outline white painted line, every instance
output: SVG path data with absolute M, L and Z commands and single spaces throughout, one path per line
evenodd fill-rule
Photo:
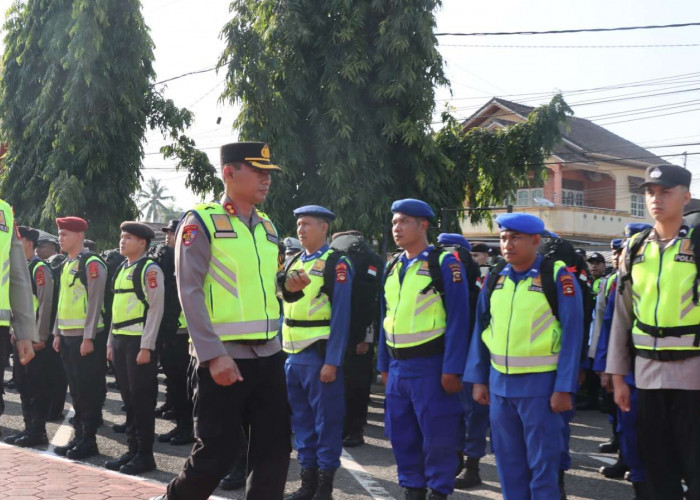
M 585 454 L 581 453 L 571 452 L 571 454 L 576 454 L 588 457 L 589 458 L 596 460 L 603 463 L 607 465 L 612 465 L 616 463 L 618 459 L 609 457 L 609 456 L 593 454 Z
M 371 475 L 344 449 L 343 449 L 340 460 L 341 460 L 341 466 L 349 472 L 355 479 L 369 494 L 372 499 L 377 500 L 393 500 L 393 497 L 380 485 L 376 482 L 375 478 Z
M 67 445 L 71 439 L 73 434 L 73 426 L 69 422 L 71 417 L 72 417 L 76 414 L 72 405 L 69 409 L 62 423 L 50 443 L 47 452 L 52 453 L 56 447 Z

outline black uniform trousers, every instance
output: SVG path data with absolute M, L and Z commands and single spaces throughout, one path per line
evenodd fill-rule
M 56 352 L 48 345 L 42 349 L 35 351 L 35 356 L 25 367 L 19 363 L 18 356 L 15 349 L 14 355 L 15 363 L 13 369 L 13 374 L 20 397 L 25 429 L 29 435 L 40 436 L 46 433 L 46 424 L 49 408 L 49 399 L 48 395 L 49 381 L 47 369 L 48 365 L 47 361 L 51 355 L 50 351 Z
M 48 383 L 48 391 L 49 407 L 48 414 L 50 418 L 57 417 L 63 413 L 68 387 L 68 383 L 64 367 L 61 360 L 60 354 L 55 351 L 52 347 L 53 343 L 53 337 L 51 334 L 47 340 L 46 359 L 46 375 Z
M 679 500 L 683 498 L 681 479 L 685 481 L 688 488 L 686 499 L 691 500 L 700 500 L 700 391 L 662 389 L 658 390 L 638 389 L 638 447 L 652 500 Z
M 189 431 L 193 428 L 192 401 L 188 395 L 188 367 L 190 363 L 189 346 L 189 334 L 173 334 L 162 340 L 160 359 L 166 380 L 167 402 L 171 403 L 176 419 L 177 427 L 184 431 Z
M 371 344 L 368 353 L 361 355 L 356 354 L 354 346 L 346 355 L 344 363 L 346 411 L 344 427 L 344 435 L 361 435 L 367 422 L 368 407 L 370 399 L 370 390 L 374 372 L 373 355 L 373 347 Z
M 229 386 L 220 386 L 214 382 L 208 367 L 200 367 L 195 371 L 194 392 L 194 417 L 196 442 L 182 472 L 168 485 L 167 496 L 169 500 L 204 500 L 208 498 L 228 471 L 241 446 L 241 425 L 249 428 L 248 476 L 245 500 L 279 500 L 283 498 L 291 450 L 290 408 L 288 403 L 284 367 L 284 357 L 281 352 L 269 357 L 235 360 L 244 380 Z
M 113 361 L 117 383 L 123 401 L 126 407 L 126 436 L 130 451 L 152 455 L 154 438 L 155 420 L 154 408 L 158 393 L 157 378 L 158 368 L 157 351 L 151 351 L 151 358 L 149 364 L 137 365 L 136 359 L 140 350 L 141 336 L 115 334 L 113 338 L 112 345 Z
M 101 416 L 102 395 L 105 373 L 105 363 L 106 355 L 101 355 L 96 342 L 94 351 L 86 356 L 80 356 L 80 346 L 83 340 L 82 336 L 62 336 L 60 352 L 68 380 L 71 395 L 75 412 L 74 426 L 81 429 L 76 431 L 76 435 L 82 434 L 85 440 L 94 440 Z
M 9 326 L 0 326 L 0 374 L 2 374 L 2 380 L 0 386 L 0 416 L 4 413 L 5 406 L 4 401 L 4 376 L 5 368 L 8 366 L 11 349 Z

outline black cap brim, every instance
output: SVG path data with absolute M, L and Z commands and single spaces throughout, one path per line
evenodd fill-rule
M 670 188 L 683 184 L 666 181 L 658 180 L 660 181 L 647 181 L 641 184 L 639 188 L 645 188 L 646 186 L 653 185 L 659 185 L 665 187 Z

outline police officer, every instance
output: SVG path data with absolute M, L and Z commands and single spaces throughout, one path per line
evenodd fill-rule
M 600 473 L 609 478 L 623 478 L 629 468 L 629 480 L 632 484 L 635 492 L 635 500 L 644 500 L 648 498 L 648 490 L 641 461 L 638 450 L 637 429 L 637 396 L 634 378 L 634 372 L 630 371 L 625 380 L 630 388 L 630 412 L 623 412 L 616 405 L 615 434 L 618 443 L 619 451 L 617 463 L 600 468 Z M 607 392 L 613 391 L 611 375 L 604 372 L 606 367 L 611 326 L 614 315 L 617 286 L 617 271 L 623 246 L 622 240 L 617 239 L 610 243 L 613 250 L 613 267 L 616 271 L 607 278 L 604 298 L 607 303 L 603 318 L 600 336 L 597 344 L 593 368 L 597 372 L 601 373 L 601 384 Z M 642 223 L 628 224 L 625 228 L 625 236 L 628 238 L 652 226 Z
M 68 386 L 66 374 L 59 354 L 52 347 L 54 339 L 53 335 L 58 297 L 58 280 L 53 278 L 59 274 L 55 271 L 55 267 L 59 268 L 66 256 L 58 253 L 59 247 L 56 239 L 51 236 L 42 236 L 40 232 L 35 250 L 35 254 L 38 259 L 47 263 L 48 270 L 51 274 L 54 288 L 49 338 L 46 345 L 50 347 L 46 351 L 46 372 L 49 385 L 48 389 L 49 399 L 49 414 L 46 421 L 62 421 L 64 417 L 64 409 Z
M 166 236 L 166 243 L 157 248 L 156 255 L 165 277 L 165 302 L 164 313 L 159 332 L 161 360 L 166 383 L 166 403 L 155 412 L 165 417 L 171 411 L 176 421 L 176 426 L 170 431 L 157 437 L 159 442 L 165 442 L 175 445 L 185 445 L 193 442 L 192 404 L 187 392 L 187 372 L 190 361 L 189 348 L 189 338 L 186 321 L 177 296 L 177 286 L 175 280 L 174 258 L 175 236 L 179 220 L 173 219 L 162 230 Z
M 0 373 L 4 373 L 5 365 L 8 358 L 7 348 L 9 344 L 9 329 L 11 321 L 16 335 L 15 347 L 17 358 L 22 365 L 27 365 L 35 356 L 32 342 L 38 342 L 38 337 L 33 309 L 32 291 L 23 248 L 17 236 L 13 210 L 11 206 L 3 200 L 0 200 L 0 260 L 2 264 L 0 271 L 2 278 L 0 282 Z M 0 385 L 0 415 L 4 414 L 4 389 Z
M 46 421 L 49 408 L 47 362 L 47 353 L 51 350 L 45 348 L 50 335 L 53 292 L 53 282 L 50 270 L 46 264 L 35 256 L 34 252 L 39 234 L 37 230 L 24 226 L 18 226 L 18 231 L 27 261 L 34 295 L 34 305 L 39 342 L 33 345 L 36 356 L 34 361 L 26 366 L 16 363 L 13 368 L 14 377 L 20 395 L 23 418 L 25 427 L 23 431 L 5 439 L 6 443 L 24 447 L 31 447 L 48 443 L 46 432 Z
M 119 458 L 105 462 L 105 467 L 125 474 L 134 475 L 154 470 L 156 466 L 153 454 L 155 415 L 153 411 L 157 397 L 157 361 L 156 342 L 164 306 L 164 281 L 162 271 L 154 261 L 147 257 L 146 253 L 155 234 L 151 228 L 145 224 L 126 220 L 120 225 L 121 233 L 119 251 L 126 259 L 114 275 L 113 286 L 114 298 L 112 306 L 112 320 L 106 358 L 113 362 L 117 384 L 126 408 L 126 434 L 129 451 Z
M 644 186 L 647 209 L 654 220 L 653 229 L 639 233 L 628 241 L 618 274 L 618 288 L 608 350 L 606 372 L 612 374 L 616 402 L 623 412 L 629 412 L 632 407 L 630 386 L 625 380 L 634 366 L 638 405 L 638 436 L 639 450 L 651 497 L 673 500 L 683 498 L 682 479 L 687 487 L 686 498 L 700 499 L 700 381 L 700 350 L 698 346 L 700 317 L 697 294 L 698 284 L 693 239 L 698 228 L 690 229 L 683 223 L 683 212 L 690 199 L 691 172 L 683 168 L 671 165 L 659 165 L 647 168 Z
M 293 212 L 297 220 L 297 234 L 305 251 L 288 264 L 280 280 L 284 301 L 284 322 L 282 328 L 283 349 L 288 355 L 285 367 L 288 395 L 292 410 L 292 428 L 300 466 L 301 464 L 301 488 L 284 499 L 291 500 L 331 500 L 334 474 L 340 465 L 344 412 L 344 382 L 342 364 L 348 340 L 352 283 L 354 273 L 351 261 L 332 250 L 327 243 L 329 226 L 336 215 L 322 206 L 309 205 L 298 208 Z
M 286 237 L 283 241 L 285 248 L 285 261 L 303 250 L 300 241 L 296 238 L 290 237 Z
M 195 434 L 197 439 L 191 455 L 179 475 L 169 484 L 166 498 L 173 500 L 195 500 L 208 498 L 228 470 L 239 449 L 241 424 L 250 427 L 249 474 L 246 499 L 280 500 L 283 496 L 291 449 L 288 405 L 284 369 L 284 358 L 277 334 L 279 329 L 279 304 L 276 297 L 276 280 L 278 252 L 278 234 L 271 220 L 254 206 L 264 201 L 270 188 L 271 172 L 281 169 L 271 163 L 269 147 L 264 142 L 229 143 L 221 148 L 222 175 L 226 191 L 221 203 L 200 204 L 185 215 L 178 230 L 176 246 L 176 274 L 179 293 L 198 364 L 195 375 Z
M 507 264 L 493 268 L 479 299 L 475 326 L 471 341 L 464 379 L 474 384 L 473 397 L 479 404 L 490 404 L 491 431 L 504 498 L 560 498 L 560 489 L 558 484 L 561 456 L 564 449 L 563 434 L 565 423 L 561 413 L 572 409 L 572 395 L 576 390 L 582 338 L 582 305 L 578 283 L 562 262 L 554 262 L 552 274 L 542 275 L 543 257 L 537 253 L 544 227 L 542 220 L 530 214 L 515 213 L 500 215 L 496 220 L 500 228 L 501 249 Z M 558 316 L 554 314 L 543 290 L 543 279 L 554 279 L 557 294 Z
M 462 410 L 458 394 L 462 389 L 461 379 L 467 350 L 469 317 L 468 290 L 463 267 L 453 254 L 437 251 L 428 243 L 427 232 L 434 213 L 429 205 L 420 200 L 404 199 L 392 203 L 392 231 L 395 243 L 404 250 L 387 267 L 385 275 L 383 314 L 378 350 L 378 369 L 386 386 L 385 429 L 391 442 L 398 469 L 399 482 L 409 500 L 424 500 L 430 487 L 430 499 L 443 499 L 452 493 L 461 445 L 461 430 Z M 442 285 L 434 281 L 441 278 Z M 436 274 L 431 276 L 431 266 Z
M 455 480 L 455 488 L 465 489 L 474 487 L 482 483 L 479 472 L 480 459 L 486 455 L 486 438 L 489 421 L 489 411 L 488 406 L 477 404 L 472 397 L 472 384 L 465 383 L 464 388 L 459 394 L 464 412 L 464 427 L 465 431 L 462 461 L 460 465 L 458 474 Z M 474 248 L 462 234 L 443 233 L 438 236 L 438 242 L 442 245 L 452 247 L 461 247 L 473 253 Z M 485 259 L 480 256 L 480 261 L 475 260 L 476 264 L 485 263 L 488 258 L 488 252 Z M 471 315 L 470 329 L 474 327 L 474 314 Z M 474 298 L 470 296 L 470 304 L 475 304 Z M 481 287 L 483 282 L 477 280 L 477 284 Z M 477 254 L 484 253 L 480 250 Z M 486 246 L 482 243 L 477 245 Z
M 56 219 L 59 232 L 59 244 L 68 257 L 62 267 L 60 279 L 59 298 L 54 331 L 53 348 L 61 354 L 67 376 L 75 412 L 74 422 L 75 436 L 66 446 L 54 448 L 54 453 L 73 459 L 81 459 L 98 454 L 96 432 L 101 420 L 101 407 L 105 382 L 106 352 L 101 352 L 101 337 L 106 335 L 102 314 L 107 273 L 106 267 L 99 257 L 89 252 L 84 246 L 84 234 L 88 228 L 87 222 L 79 217 L 66 217 Z

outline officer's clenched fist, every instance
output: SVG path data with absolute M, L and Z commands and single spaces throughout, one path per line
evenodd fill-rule
M 288 292 L 293 293 L 298 292 L 304 289 L 311 281 L 309 277 L 303 269 L 295 270 L 290 272 L 285 282 L 285 287 Z
M 219 385 L 224 386 L 228 386 L 240 381 L 244 381 L 237 366 L 233 359 L 229 356 L 221 356 L 211 360 L 209 363 L 209 367 L 210 373 L 214 381 Z

